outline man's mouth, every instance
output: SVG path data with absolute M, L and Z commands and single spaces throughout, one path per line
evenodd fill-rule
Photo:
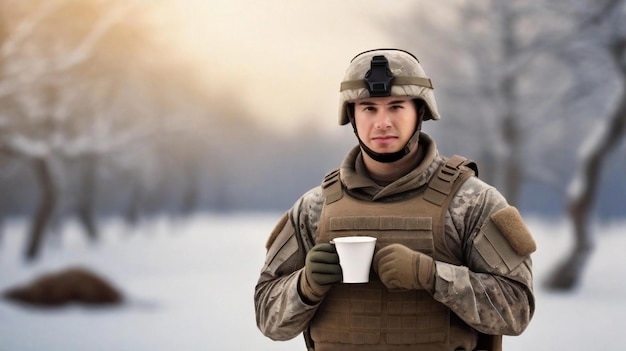
M 380 147 L 387 147 L 393 144 L 398 138 L 398 137 L 390 135 L 386 135 L 384 136 L 377 136 L 372 138 L 372 142 L 376 145 Z
M 394 140 L 398 138 L 395 136 L 389 135 L 385 135 L 387 136 L 381 136 L 373 137 L 373 140 L 379 140 L 383 141 L 390 140 Z

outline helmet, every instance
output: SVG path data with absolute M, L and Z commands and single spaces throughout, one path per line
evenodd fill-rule
M 436 120 L 440 119 L 433 91 L 432 83 L 425 73 L 417 58 L 409 52 L 398 49 L 376 49 L 360 53 L 352 59 L 340 87 L 339 124 L 344 125 L 349 123 L 348 104 L 357 99 L 382 96 L 409 96 L 424 101 L 426 106 L 423 120 Z

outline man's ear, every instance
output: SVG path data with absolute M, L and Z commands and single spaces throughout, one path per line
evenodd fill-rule
M 419 99 L 413 99 L 413 101 L 417 114 L 418 121 L 418 125 L 421 125 L 421 123 L 424 119 L 425 114 L 426 110 L 426 104 L 423 100 Z
M 350 122 L 353 128 L 353 130 L 354 134 L 358 136 L 355 119 L 355 104 L 353 103 L 348 103 L 346 108 L 347 110 L 347 115 Z

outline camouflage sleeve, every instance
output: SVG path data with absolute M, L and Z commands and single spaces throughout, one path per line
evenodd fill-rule
M 529 251 L 519 250 L 518 254 L 510 247 L 511 241 L 501 240 L 496 244 L 484 243 L 484 231 L 493 232 L 490 228 L 494 214 L 504 210 L 513 209 L 496 189 L 475 178 L 470 178 L 460 189 L 450 206 L 446 219 L 446 239 L 450 248 L 464 263 L 459 266 L 442 262 L 436 262 L 436 278 L 434 298 L 446 305 L 464 321 L 481 333 L 496 335 L 519 335 L 525 330 L 534 312 L 534 297 L 532 289 L 532 264 Z M 510 237 L 530 235 L 522 230 L 518 233 L 513 231 Z M 520 216 L 518 228 L 524 227 Z M 500 239 L 506 236 L 497 234 Z M 487 250 L 485 245 L 490 245 Z
M 254 299 L 257 325 L 263 334 L 274 340 L 288 340 L 294 338 L 304 330 L 313 316 L 319 304 L 315 305 L 310 305 L 303 301 L 298 291 L 300 273 L 304 264 L 304 257 L 313 244 L 321 207 L 321 190 L 317 187 L 301 197 L 287 213 L 280 220 L 271 234 L 266 245 L 267 252 L 265 262 L 256 285 Z

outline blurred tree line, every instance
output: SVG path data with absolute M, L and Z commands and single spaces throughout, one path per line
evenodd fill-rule
M 168 35 L 167 18 L 159 2 L 143 1 L 68 0 L 48 1 L 0 0 L 0 193 L 0 220 L 14 214 L 33 218 L 24 255 L 34 260 L 40 253 L 45 234 L 66 217 L 75 217 L 92 240 L 97 239 L 98 219 L 104 216 L 120 216 L 133 223 L 145 216 L 162 214 L 183 215 L 198 210 L 229 211 L 285 208 L 295 201 L 294 194 L 317 184 L 331 163 L 338 161 L 343 150 L 331 162 L 319 155 L 334 154 L 337 143 L 321 143 L 313 130 L 307 126 L 294 137 L 271 135 L 272 131 L 262 130 L 241 106 L 234 93 L 223 91 L 218 98 L 208 92 L 223 88 L 204 74 L 199 66 L 211 62 L 193 62 L 176 51 L 176 35 Z M 296 177 L 278 164 L 292 158 L 289 167 L 302 174 Z
M 157 35 L 155 28 L 161 24 L 155 7 L 147 2 L 129 1 L 64 0 L 60 1 L 0 1 L 1 28 L 0 75 L 0 173 L 2 188 L 2 215 L 34 213 L 26 257 L 33 258 L 38 255 L 44 233 L 65 215 L 75 215 L 91 238 L 97 238 L 97 214 L 108 213 L 122 216 L 135 222 L 143 212 L 152 213 L 163 209 L 187 211 L 197 205 L 202 174 L 215 156 L 210 153 L 209 137 L 225 132 L 229 127 L 220 125 L 224 121 L 234 124 L 239 116 L 234 114 L 227 120 L 217 117 L 204 93 L 203 83 L 185 66 L 186 62 L 172 52 L 170 38 Z
M 177 53 L 175 33 L 168 36 L 159 2 L 129 0 L 0 0 L 0 218 L 15 215 L 33 217 L 25 254 L 30 260 L 39 256 L 44 235 L 62 218 L 77 217 L 90 238 L 97 239 L 98 218 L 117 215 L 135 223 L 143 216 L 159 214 L 182 215 L 197 211 L 285 210 L 300 194 L 319 183 L 324 173 L 337 165 L 355 141 L 348 126 L 332 136 L 309 124 L 287 136 L 263 128 L 239 103 L 236 92 L 224 91 L 218 97 L 207 92 L 224 89 L 201 72 L 200 65 Z M 426 123 L 424 129 L 435 137 L 443 155 L 462 154 L 479 162 L 482 178 L 498 187 L 522 212 L 571 216 L 578 243 L 556 275 L 562 279 L 551 283 L 556 287 L 573 287 L 593 244 L 588 228 L 593 218 L 624 217 L 624 138 L 626 58 L 626 20 L 623 0 L 489 1 L 474 2 L 447 0 L 436 2 L 419 1 L 404 19 L 378 25 L 397 39 L 397 46 L 416 52 L 434 83 L 443 121 Z M 333 123 L 335 117 L 321 116 Z

